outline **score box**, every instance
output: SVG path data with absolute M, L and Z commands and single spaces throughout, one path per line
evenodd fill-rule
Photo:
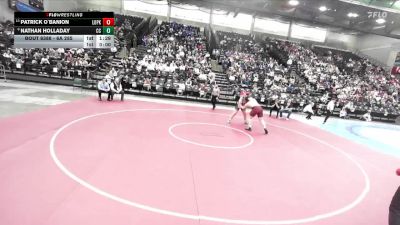
M 113 12 L 48 12 L 32 13 L 14 12 L 15 23 L 14 30 L 14 43 L 15 47 L 32 48 L 113 48 L 114 44 L 115 20 Z
M 114 27 L 103 27 L 103 31 L 102 34 L 105 35 L 113 35 L 114 33 Z
M 115 19 L 113 18 L 103 18 L 103 26 L 114 26 L 115 24 Z

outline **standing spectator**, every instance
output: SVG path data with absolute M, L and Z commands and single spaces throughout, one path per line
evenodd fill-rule
M 110 100 L 110 87 L 108 83 L 107 84 L 106 79 L 103 78 L 100 82 L 99 80 L 98 87 L 98 95 L 99 101 L 102 101 L 101 94 L 104 93 L 108 93 L 109 95 L 108 100 Z
M 214 110 L 216 106 L 216 104 L 220 95 L 220 90 L 218 86 L 219 85 L 214 85 L 212 89 L 211 96 L 211 102 L 213 106 L 212 110 L 213 109 Z

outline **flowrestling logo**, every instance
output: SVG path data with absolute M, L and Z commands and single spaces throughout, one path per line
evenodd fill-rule
M 367 12 L 368 14 L 368 18 L 377 19 L 386 19 L 388 15 L 388 12 L 382 11 L 371 11 Z

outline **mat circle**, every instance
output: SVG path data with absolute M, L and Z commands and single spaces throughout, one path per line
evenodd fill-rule
M 178 123 L 171 126 L 170 126 L 168 130 L 170 135 L 175 138 L 183 142 L 209 148 L 224 149 L 238 149 L 245 148 L 249 146 L 254 142 L 254 138 L 252 136 L 241 130 L 234 128 L 218 124 L 209 123 L 193 122 L 186 122 L 184 123 Z M 175 133 L 174 134 L 174 129 L 178 127 L 185 126 L 187 125 L 204 125 L 220 127 L 233 130 L 234 131 L 242 134 L 246 136 L 249 140 L 247 143 L 239 146 L 222 146 L 205 144 L 194 141 L 189 140 L 181 137 Z
M 204 215 L 196 215 L 177 212 L 165 209 L 158 208 L 151 206 L 131 201 L 107 192 L 93 185 L 79 177 L 69 170 L 57 157 L 55 145 L 57 138 L 65 129 L 74 124 L 87 119 L 105 115 L 129 112 L 142 111 L 161 111 L 182 112 L 206 114 L 212 114 L 218 116 L 223 116 L 228 117 L 228 114 L 217 113 L 187 110 L 169 109 L 132 109 L 130 110 L 123 110 L 100 113 L 82 117 L 66 124 L 57 130 L 52 137 L 49 145 L 50 155 L 57 166 L 62 172 L 73 180 L 92 191 L 102 196 L 120 203 L 124 204 L 144 210 L 160 214 L 198 221 L 200 220 L 230 224 L 252 224 L 256 225 L 289 224 L 300 224 L 318 221 L 339 215 L 349 211 L 360 203 L 366 196 L 370 189 L 370 180 L 366 172 L 359 163 L 343 150 L 340 149 L 326 142 L 305 133 L 281 126 L 273 124 L 268 124 L 271 126 L 286 130 L 290 132 L 295 133 L 312 140 L 320 143 L 338 152 L 343 155 L 355 165 L 360 171 L 363 176 L 365 183 L 364 189 L 362 191 L 353 201 L 343 207 L 327 213 L 311 216 L 311 217 L 287 220 L 256 220 L 248 219 L 249 220 L 215 217 Z

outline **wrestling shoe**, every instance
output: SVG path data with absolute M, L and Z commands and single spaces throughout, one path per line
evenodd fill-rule
M 250 126 L 249 128 L 245 128 L 245 130 L 252 131 L 252 128 Z
M 264 130 L 265 134 L 268 134 L 268 130 L 265 128 Z

